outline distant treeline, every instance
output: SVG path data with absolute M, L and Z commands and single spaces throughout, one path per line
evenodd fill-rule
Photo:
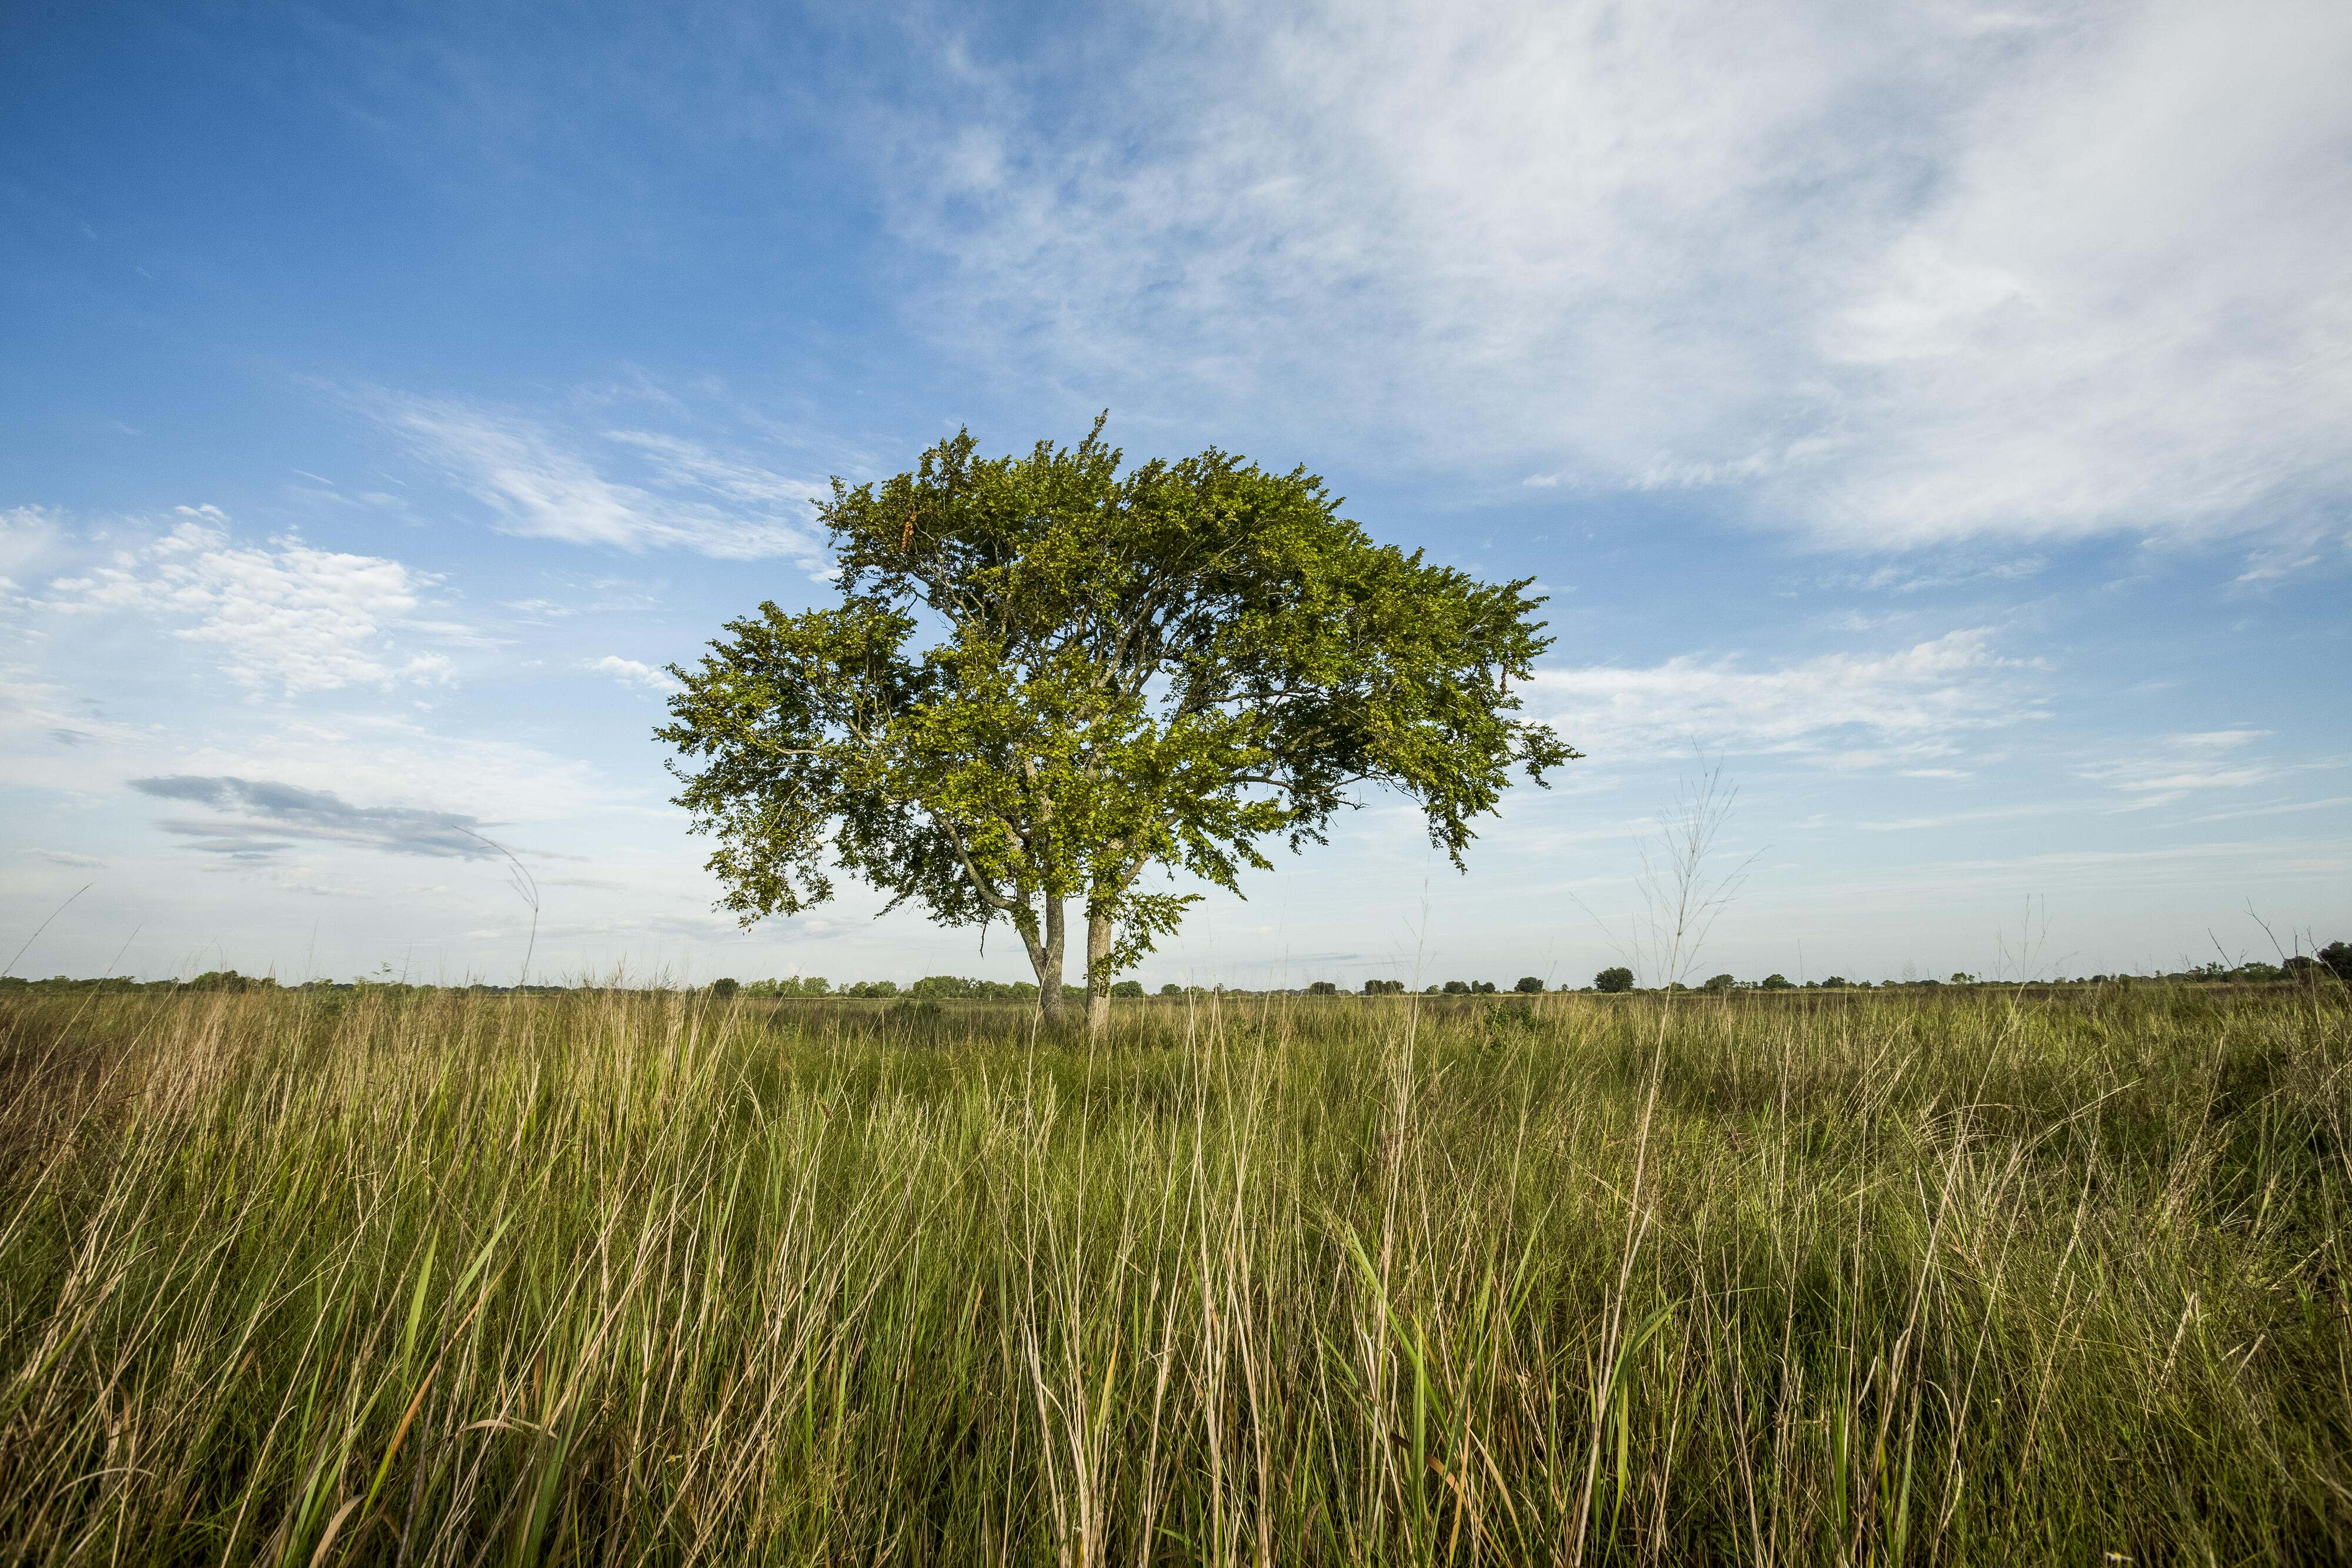
M 824 977 L 776 977 L 746 982 L 725 977 L 700 987 L 604 984 L 505 986 L 482 983 L 422 984 L 368 977 L 347 982 L 315 979 L 283 986 L 274 977 L 247 976 L 232 969 L 205 972 L 191 978 L 141 982 L 131 978 L 0 977 L 0 991 L 52 990 L 328 991 L 390 996 L 431 991 L 549 994 L 578 989 L 699 990 L 716 998 L 913 998 L 928 1000 L 1030 1000 L 1039 995 L 1036 984 L 943 975 L 926 977 L 904 987 L 887 978 L 835 985 Z M 2072 987 L 2141 983 L 2258 985 L 2329 977 L 2352 985 L 2352 943 L 2336 940 L 2309 955 L 2294 955 L 2283 961 L 2210 962 L 2168 971 L 2013 979 L 1953 972 L 1948 978 L 1918 977 L 1855 981 L 1837 975 L 1798 983 L 1777 972 L 1751 981 L 1721 972 L 1695 986 L 1676 982 L 1671 990 L 1699 993 L 1895 990 L 1999 986 Z M 1354 989 L 1327 979 L 1295 988 L 1248 988 L 1162 984 L 1156 994 L 1164 997 L 1309 995 L 1403 996 L 1410 988 L 1400 979 L 1369 979 Z M 1538 977 L 1521 977 L 1509 989 L 1511 994 L 1613 994 L 1644 990 L 1629 967 L 1602 968 L 1583 987 L 1554 986 Z M 1420 988 L 1426 996 L 1479 996 L 1505 994 L 1496 981 L 1451 979 Z M 1148 994 L 1142 981 L 1123 980 L 1110 987 L 1113 997 L 1141 998 Z M 1065 985 L 1066 998 L 1083 998 L 1084 988 Z
M 507 986 L 481 983 L 424 984 L 367 978 L 341 982 L 322 978 L 284 984 L 273 977 L 245 975 L 232 969 L 204 972 L 191 978 L 168 978 L 146 982 L 120 977 L 79 978 L 59 975 L 39 979 L 13 977 L 0 977 L 0 991 L 89 990 L 123 993 L 185 991 L 234 993 L 260 992 L 312 993 L 320 992 L 400 995 L 436 991 L 500 994 L 555 994 L 592 988 L 545 984 Z

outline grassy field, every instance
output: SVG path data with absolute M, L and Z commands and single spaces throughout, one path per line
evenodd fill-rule
M 1107 1050 L 1033 1041 L 1012 1008 L 706 1002 L 679 994 L 22 996 L 0 1002 L 0 1554 L 9 1563 L 1274 1562 L 2321 1563 L 2352 1556 L 2352 1389 L 2345 1227 L 2352 1197 L 2352 1030 L 2340 995 L 2141 988 L 2071 995 L 1661 999 L 1656 997 L 1124 1003 Z

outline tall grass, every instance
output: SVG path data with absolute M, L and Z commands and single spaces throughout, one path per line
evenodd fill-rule
M 1041 1562 L 2342 1562 L 2352 1549 L 2347 1012 L 2324 998 L 2144 991 L 2069 999 L 1859 998 L 1812 1006 L 1635 998 L 1127 1005 L 1106 1049 L 1034 1040 L 1013 1009 L 704 1003 L 678 995 L 35 997 L 0 1006 L 0 1552 L 17 1563 Z

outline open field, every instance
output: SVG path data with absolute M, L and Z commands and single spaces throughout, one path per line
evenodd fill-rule
M 1031 1040 L 1014 1007 L 709 1002 L 686 995 L 17 994 L 0 1001 L 0 1549 L 8 1563 L 1258 1562 L 2341 1562 L 2352 1553 L 2352 1346 L 2345 1229 L 2352 1186 L 2352 1022 L 2339 990 L 2137 988 L 2055 995 L 1853 995 L 1831 1002 L 1652 997 L 1122 1003 L 1106 1051 Z

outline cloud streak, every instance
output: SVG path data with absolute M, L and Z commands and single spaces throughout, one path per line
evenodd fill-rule
M 2281 782 L 2300 774 L 2342 767 L 2341 758 L 2324 758 L 2285 761 L 2255 754 L 2252 748 L 2271 735 L 2265 730 L 2237 728 L 2176 735 L 2144 744 L 2137 755 L 2101 761 L 2077 769 L 2077 777 L 2119 793 L 2126 800 L 2110 810 L 2132 812 L 2158 808 L 2213 791 L 2246 789 Z
M 332 792 L 232 776 L 178 775 L 131 779 L 131 788 L 151 798 L 205 808 L 214 814 L 202 818 L 164 818 L 157 823 L 164 831 L 191 839 L 197 850 L 243 862 L 268 862 L 305 844 L 350 846 L 389 853 L 470 860 L 494 859 L 501 852 L 479 835 L 481 821 L 467 814 L 400 807 L 355 807 Z
M 364 413 L 400 437 L 421 461 L 488 509 L 501 532 L 630 551 L 677 548 L 723 559 L 790 559 L 814 571 L 824 566 L 823 541 L 807 502 L 824 486 L 709 452 L 687 439 L 641 432 L 607 431 L 602 454 L 538 421 L 457 401 L 377 392 L 354 399 Z M 640 471 L 635 479 L 614 476 L 610 465 L 635 460 Z
M 609 654 L 593 660 L 583 662 L 580 667 L 588 671 L 608 675 L 623 684 L 656 693 L 667 693 L 680 690 L 679 683 L 665 670 L 640 662 Z

